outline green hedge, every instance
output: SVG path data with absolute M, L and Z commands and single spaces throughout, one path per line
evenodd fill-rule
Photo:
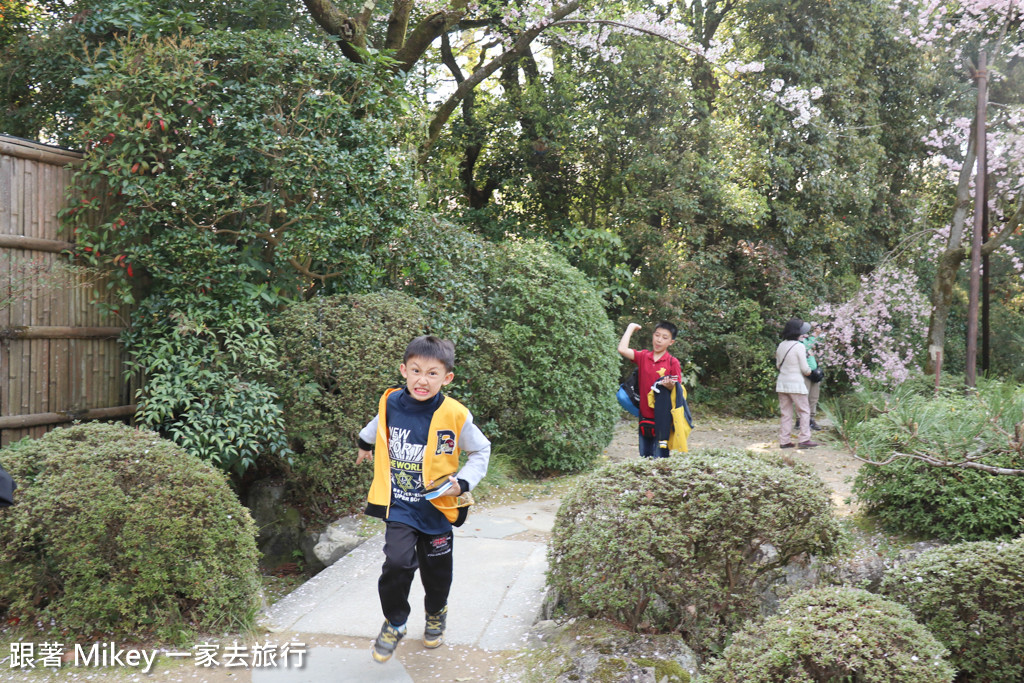
M 24 439 L 0 452 L 0 460 L 19 483 L 16 504 L 0 513 L 0 614 L 26 622 L 51 623 L 58 629 L 84 635 L 100 633 L 123 638 L 152 635 L 170 640 L 214 628 L 251 628 L 260 602 L 254 525 L 246 509 L 238 501 L 221 472 L 152 432 L 135 430 L 122 425 L 94 423 L 51 431 L 39 440 Z
M 594 617 L 660 632 L 680 632 L 690 646 L 705 654 L 721 644 L 731 631 L 759 611 L 759 589 L 793 558 L 806 552 L 825 556 L 838 550 L 841 535 L 827 488 L 807 466 L 788 466 L 774 457 L 738 452 L 708 451 L 668 459 L 638 460 L 608 466 L 584 478 L 563 500 L 556 519 L 549 554 L 549 584 L 557 591 L 569 614 Z M 774 557 L 758 559 L 759 547 L 768 542 L 778 551 Z
M 617 340 L 596 288 L 562 257 L 541 244 L 513 242 L 504 244 L 489 265 L 487 277 L 490 291 L 483 325 L 497 333 L 504 358 L 505 381 L 513 386 L 511 393 L 500 398 L 504 405 L 500 425 L 503 435 L 502 446 L 518 456 L 518 461 L 531 472 L 578 471 L 592 463 L 610 441 L 619 410 L 614 395 L 618 379 Z
M 1017 387 L 996 382 L 980 382 L 978 395 L 966 396 L 959 390 L 946 391 L 935 397 L 931 391 L 922 394 L 921 382 L 912 382 L 889 393 L 864 391 L 841 400 L 836 414 L 844 437 L 854 445 L 858 454 L 882 462 L 897 453 L 929 455 L 958 462 L 970 453 L 981 464 L 1014 468 L 1024 466 L 1012 440 L 1016 423 L 1024 410 L 1024 392 Z M 1009 540 L 1024 531 L 1024 477 L 995 475 L 980 470 L 955 467 L 935 467 L 905 456 L 883 466 L 866 465 L 859 470 L 853 489 L 867 511 L 890 530 L 951 541 Z
M 347 512 L 362 507 L 372 478 L 372 466 L 355 466 L 357 433 L 377 412 L 379 398 L 385 389 L 403 381 L 398 369 L 409 341 L 424 332 L 427 322 L 421 302 L 402 292 L 387 290 L 369 294 L 324 296 L 289 306 L 271 324 L 281 356 L 280 370 L 273 379 L 282 400 L 287 431 L 293 450 L 291 496 L 322 511 Z
M 981 683 L 1010 683 L 1024 680 L 1024 538 L 1003 543 L 981 542 L 957 544 L 929 550 L 896 569 L 889 570 L 880 588 L 884 594 L 908 607 L 918 620 L 951 651 L 950 660 L 960 671 L 960 680 Z

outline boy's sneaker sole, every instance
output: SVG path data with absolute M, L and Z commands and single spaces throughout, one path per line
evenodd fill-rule
M 393 655 L 398 644 L 405 634 L 405 630 L 400 631 L 394 627 L 386 620 L 383 625 L 379 634 L 374 642 L 371 652 L 374 659 L 378 662 L 383 663 L 389 660 Z
M 446 627 L 447 605 L 440 611 L 433 614 L 428 613 L 426 616 L 426 622 L 424 634 L 423 644 L 425 648 L 432 649 L 436 648 L 442 645 L 444 641 L 444 632 Z

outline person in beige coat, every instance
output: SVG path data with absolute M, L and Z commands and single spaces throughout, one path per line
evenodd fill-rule
M 782 340 L 776 349 L 775 360 L 779 373 L 776 384 L 781 413 L 779 442 L 782 449 L 795 447 L 810 448 L 819 445 L 811 440 L 810 415 L 807 388 L 805 378 L 811 371 L 807 361 L 807 350 L 803 343 L 799 340 L 803 321 L 796 317 L 787 322 L 782 333 Z M 798 444 L 793 444 L 792 431 L 794 424 L 794 411 L 797 418 L 799 427 Z

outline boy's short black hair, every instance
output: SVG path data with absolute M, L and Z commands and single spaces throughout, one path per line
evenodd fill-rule
M 670 333 L 672 340 L 676 338 L 678 331 L 677 326 L 667 321 L 663 320 L 656 325 L 655 330 L 660 329 L 664 329 Z
M 445 367 L 447 372 L 453 372 L 455 357 L 455 347 L 451 341 L 441 339 L 433 335 L 423 335 L 413 339 L 408 345 L 404 354 L 403 363 L 407 363 L 411 357 L 420 357 L 441 362 Z

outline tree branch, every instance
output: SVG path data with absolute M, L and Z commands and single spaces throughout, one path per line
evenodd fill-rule
M 413 0 L 394 0 L 392 11 L 388 20 L 385 42 L 384 47 L 390 50 L 398 50 L 402 48 L 405 42 L 405 36 L 408 29 L 409 20 L 413 4 Z
M 340 10 L 329 0 L 302 0 L 316 23 L 331 36 L 336 36 L 338 46 L 346 57 L 352 61 L 362 63 L 364 60 L 357 47 L 365 47 L 365 41 L 366 25 L 360 26 L 357 20 L 349 16 Z
M 456 24 L 464 17 L 467 10 L 468 0 L 453 0 L 449 9 L 437 12 L 427 17 L 414 29 L 394 56 L 398 63 L 398 68 L 408 74 L 429 47 L 431 43 L 443 33 Z
M 1008 219 L 1002 230 L 982 246 L 982 255 L 989 256 L 997 249 L 1008 241 L 1010 237 L 1014 235 L 1021 226 L 1024 219 L 1024 196 L 1013 215 Z
M 504 65 L 522 54 L 543 30 L 560 21 L 579 8 L 580 0 L 572 0 L 553 11 L 549 16 L 521 34 L 513 46 L 476 71 L 458 86 L 456 90 L 436 111 L 429 125 L 427 138 L 422 145 L 420 151 L 420 161 L 424 160 L 460 101 L 466 97 L 476 86 Z

